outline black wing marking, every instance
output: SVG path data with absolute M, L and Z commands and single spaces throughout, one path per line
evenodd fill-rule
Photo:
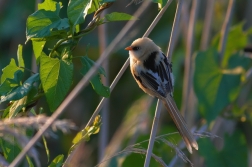
M 157 56 L 158 52 L 155 51 L 153 52 L 149 55 L 148 59 L 146 59 L 143 63 L 144 67 L 147 69 L 149 69 L 153 71 L 154 72 L 156 72 L 157 69 L 156 68 L 155 60 Z
M 143 87 L 147 88 L 143 83 L 141 77 L 136 75 L 135 73 L 134 75 L 135 79 L 140 82 L 140 83 Z
M 140 74 L 143 85 L 146 85 L 148 89 L 152 90 L 151 91 L 156 93 L 162 96 L 162 97 L 166 97 L 166 93 L 162 88 L 160 85 L 160 83 L 152 74 L 148 72 L 142 72 L 144 71 L 140 72 Z
M 163 61 L 160 61 L 163 63 L 160 63 L 159 68 L 163 69 L 159 72 L 164 74 L 159 74 L 161 75 L 165 75 L 164 79 L 168 82 L 164 82 L 165 84 L 165 86 L 166 92 L 171 93 L 173 92 L 173 87 L 172 78 L 171 74 L 172 76 L 172 64 L 168 62 L 168 59 L 164 54 L 163 52 L 162 55 Z
M 160 58 L 160 62 L 158 65 L 155 63 L 155 59 L 153 59 L 150 61 L 151 59 L 147 59 L 149 60 L 144 62 L 148 62 L 149 67 L 152 67 L 156 69 L 154 70 L 147 68 L 150 71 L 140 71 L 139 75 L 141 79 L 142 85 L 145 85 L 146 87 L 147 88 L 163 97 L 165 97 L 169 94 L 171 95 L 173 91 L 172 79 L 171 75 L 171 65 L 168 61 L 167 57 L 162 53 L 162 54 Z

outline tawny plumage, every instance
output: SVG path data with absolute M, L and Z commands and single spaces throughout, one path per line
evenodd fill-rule
M 130 59 L 130 66 L 131 72 L 137 83 L 142 90 L 148 94 L 152 96 L 156 97 L 161 100 L 169 112 L 170 115 L 177 127 L 179 132 L 183 139 L 189 152 L 192 153 L 192 147 L 198 151 L 198 145 L 192 134 L 188 128 L 186 123 L 183 117 L 180 113 L 173 98 L 173 84 L 172 65 L 168 61 L 167 57 L 163 54 L 161 50 L 151 39 L 147 38 L 139 38 L 133 42 L 130 47 L 124 48 L 129 51 Z

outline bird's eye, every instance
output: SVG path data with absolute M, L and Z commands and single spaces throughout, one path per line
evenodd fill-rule
M 136 47 L 131 48 L 135 51 L 139 50 L 141 48 L 139 47 L 136 46 Z

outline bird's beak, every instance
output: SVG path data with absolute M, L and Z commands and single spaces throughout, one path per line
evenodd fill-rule
M 129 51 L 132 50 L 133 50 L 131 46 L 127 47 L 124 49 Z

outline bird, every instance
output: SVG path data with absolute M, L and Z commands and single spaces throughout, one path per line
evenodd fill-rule
M 139 87 L 146 93 L 161 100 L 168 111 L 176 126 L 179 132 L 182 137 L 189 152 L 192 154 L 192 148 L 198 151 L 198 145 L 196 141 L 188 127 L 175 102 L 173 96 L 174 78 L 172 72 L 172 64 L 168 60 L 168 59 L 162 51 L 160 47 L 155 44 L 152 40 L 146 37 L 142 37 L 144 38 L 139 38 L 133 41 L 131 45 L 124 49 L 129 51 L 130 64 L 130 68 L 131 72 Z

